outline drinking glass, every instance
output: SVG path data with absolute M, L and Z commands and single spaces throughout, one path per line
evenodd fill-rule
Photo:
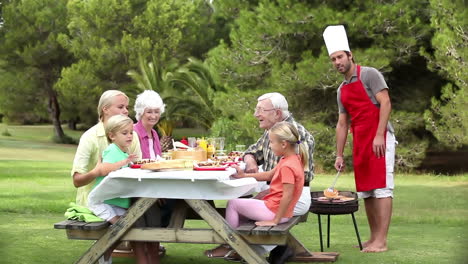
M 196 147 L 196 138 L 194 137 L 188 137 L 188 143 L 189 147 L 194 148 Z
M 223 137 L 220 137 L 216 138 L 216 148 L 220 150 L 224 150 L 225 140 L 225 138 Z

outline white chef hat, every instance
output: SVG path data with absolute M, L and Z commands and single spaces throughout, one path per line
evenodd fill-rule
M 345 29 L 343 25 L 337 25 L 333 26 L 328 26 L 323 33 L 323 36 L 328 52 L 329 55 L 337 51 L 350 51 L 350 50 L 346 33 Z

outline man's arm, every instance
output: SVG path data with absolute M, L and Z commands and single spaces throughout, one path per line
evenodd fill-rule
M 308 171 L 305 171 L 305 180 L 306 182 L 310 182 L 313 178 L 314 174 L 314 166 L 313 157 L 315 145 L 315 141 L 312 135 L 303 127 L 301 128 L 303 129 L 299 129 L 300 137 L 301 135 L 301 140 L 305 142 L 307 144 L 308 150 Z
M 388 89 L 383 89 L 374 96 L 380 105 L 379 121 L 377 131 L 373 143 L 373 151 L 377 157 L 385 157 L 385 136 L 387 125 L 389 118 L 391 110 L 391 104 Z
M 338 170 L 343 170 L 345 166 L 344 158 L 343 154 L 348 132 L 348 114 L 346 113 L 340 113 L 339 116 L 336 129 L 336 155 L 337 155 L 335 163 L 335 168 Z
M 258 172 L 258 165 L 259 165 L 263 164 L 264 160 L 263 151 L 263 145 L 266 138 L 266 131 L 261 138 L 254 144 L 250 146 L 249 147 L 245 152 L 244 157 L 243 155 L 243 160 L 246 164 L 246 167 L 245 172 L 250 173 L 254 173 Z

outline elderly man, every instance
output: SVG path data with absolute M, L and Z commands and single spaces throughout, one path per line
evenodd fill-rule
M 294 210 L 294 215 L 302 215 L 308 212 L 311 201 L 309 183 L 313 176 L 313 161 L 314 139 L 310 133 L 300 124 L 296 122 L 288 110 L 288 104 L 284 96 L 279 93 L 268 93 L 259 97 L 254 115 L 259 121 L 259 127 L 265 130 L 263 136 L 254 144 L 249 147 L 246 151 L 243 158 L 246 165 L 246 172 L 251 173 L 258 172 L 258 167 L 260 164 L 265 172 L 273 169 L 279 161 L 279 157 L 275 156 L 269 145 L 268 130 L 278 122 L 285 121 L 291 123 L 297 128 L 300 135 L 300 140 L 307 143 L 309 155 L 309 168 L 305 172 L 305 179 L 303 192 Z M 260 197 L 267 193 L 264 191 L 256 197 Z

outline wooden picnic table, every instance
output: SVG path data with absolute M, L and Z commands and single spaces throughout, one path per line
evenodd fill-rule
M 251 245 L 255 244 L 268 245 L 287 245 L 294 249 L 296 260 L 303 261 L 335 261 L 338 254 L 331 252 L 313 254 L 303 246 L 296 237 L 290 233 L 289 229 L 300 221 L 300 217 L 295 217 L 290 222 L 274 227 L 256 227 L 252 224 L 240 226 L 238 230 L 233 229 L 209 200 L 226 199 L 236 198 L 252 191 L 255 187 L 255 179 L 239 182 L 245 179 L 229 179 L 229 171 L 224 173 L 206 172 L 148 172 L 128 169 L 110 173 L 89 195 L 98 201 L 118 197 L 145 197 L 139 199 L 116 224 L 104 229 L 94 230 L 91 223 L 88 228 L 66 228 L 69 239 L 92 239 L 97 240 L 80 258 L 76 263 L 94 263 L 114 244 L 120 240 L 129 241 L 147 241 L 175 243 L 229 244 L 247 263 L 264 264 L 268 263 L 265 258 L 252 249 Z M 174 209 L 169 228 L 131 228 L 136 220 L 157 201 L 158 197 L 181 199 Z M 193 228 L 183 228 L 189 209 L 193 209 L 211 228 L 207 229 Z M 212 190 L 207 192 L 183 192 L 189 189 Z M 111 192 L 105 192 L 109 187 L 113 188 Z M 145 195 L 135 195 L 135 193 L 142 193 Z M 172 185 L 175 190 L 167 187 Z

